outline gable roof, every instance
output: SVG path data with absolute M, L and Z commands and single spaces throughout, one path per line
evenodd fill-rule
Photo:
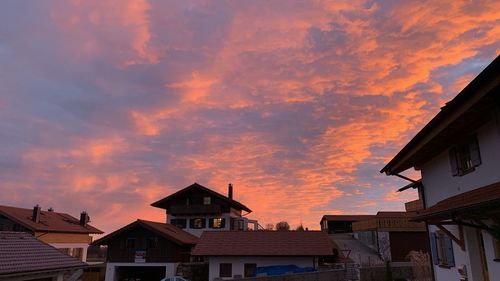
M 93 242 L 92 245 L 105 245 L 111 240 L 115 237 L 135 227 L 142 227 L 151 231 L 163 237 L 180 245 L 193 245 L 197 243 L 198 239 L 197 237 L 173 225 L 169 224 L 138 219 L 135 221 L 105 236 Z
M 366 220 L 370 219 L 374 217 L 374 215 L 324 215 L 321 220 L 320 223 L 325 220 L 330 221 L 353 221 L 351 222 Z
M 397 174 L 410 168 L 424 163 L 446 148 L 459 137 L 463 137 L 464 131 L 473 130 L 485 122 L 490 116 L 491 109 L 500 103 L 500 95 L 497 94 L 500 89 L 500 56 L 497 56 L 494 61 L 490 64 L 475 78 L 454 98 L 443 107 L 440 112 L 405 145 L 401 150 L 380 172 L 384 172 L 389 175 Z
M 33 231 L 48 232 L 71 233 L 76 233 L 99 234 L 103 233 L 102 231 L 88 224 L 85 226 L 80 225 L 80 220 L 75 218 L 68 214 L 50 211 L 40 211 L 40 221 L 37 223 L 32 220 L 33 213 L 33 209 L 29 209 L 7 206 L 0 206 L 0 214 L 21 225 Z
M 34 273 L 42 271 L 61 271 L 86 267 L 87 265 L 73 257 L 67 255 L 55 248 L 35 238 L 28 233 L 20 232 L 0 231 L 0 279 L 3 277 L 19 274 Z
M 195 182 L 195 183 L 168 196 L 151 204 L 151 206 L 157 207 L 165 210 L 172 200 L 182 195 L 191 190 L 197 189 L 208 193 L 211 195 L 216 197 L 228 203 L 234 208 L 248 212 L 252 212 L 250 209 L 241 203 L 228 197 L 221 194 L 199 184 Z
M 204 231 L 201 236 L 198 243 L 194 249 L 191 255 L 204 256 L 328 256 L 332 255 L 332 246 L 329 238 L 326 232 L 320 231 Z

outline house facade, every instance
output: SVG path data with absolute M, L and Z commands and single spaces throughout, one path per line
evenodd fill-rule
M 200 237 L 203 231 L 210 230 L 217 230 L 221 231 L 226 230 L 239 230 L 258 229 L 258 222 L 254 220 L 250 220 L 244 216 L 252 211 L 241 203 L 233 199 L 233 186 L 229 183 L 227 196 L 223 195 L 212 190 L 197 183 L 195 183 L 187 187 L 156 202 L 150 205 L 166 210 L 166 222 L 176 226 L 194 235 Z
M 327 234 L 322 231 L 227 231 L 223 232 L 215 231 L 205 231 L 202 235 L 192 254 L 208 261 L 209 265 L 209 280 L 227 280 L 235 278 L 260 276 L 277 275 L 292 272 L 306 272 L 313 271 L 317 268 L 319 259 L 332 256 L 332 245 Z
M 0 280 L 17 281 L 52 281 L 77 280 L 82 273 L 82 271 L 87 265 L 75 258 L 62 253 L 57 249 L 37 239 L 31 234 L 24 232 L 0 231 Z
M 138 220 L 97 240 L 92 244 L 98 246 L 107 246 L 106 281 L 115 281 L 127 279 L 133 279 L 158 281 L 166 277 L 175 277 L 177 264 L 181 262 L 190 262 L 190 252 L 199 238 L 172 225 L 163 223 L 143 220 Z
M 435 116 L 381 171 L 389 175 L 401 176 L 400 173 L 412 167 L 421 171 L 421 183 L 418 187 L 425 209 L 417 214 L 414 220 L 427 222 L 434 266 L 434 274 L 437 281 L 445 280 L 496 281 L 500 275 L 500 117 L 500 58 L 498 57 L 484 70 Z
M 36 205 L 33 209 L 20 208 L 8 206 L 0 206 L 0 231 L 16 231 L 29 233 L 38 239 L 81 261 L 86 262 L 87 253 L 87 249 L 92 240 L 91 234 L 102 234 L 103 232 L 89 224 L 90 218 L 86 212 L 81 212 L 80 220 L 65 213 L 56 212 L 51 209 L 47 210 L 42 210 L 40 206 Z
M 324 215 L 321 220 L 320 223 L 321 230 L 328 232 L 329 234 L 344 233 L 353 233 L 352 227 L 352 223 L 373 218 L 373 215 Z

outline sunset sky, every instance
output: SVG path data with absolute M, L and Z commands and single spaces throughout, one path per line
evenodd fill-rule
M 400 179 L 383 175 L 378 172 L 443 106 L 500 53 L 500 1 L 356 1 L 145 1 L 25 1 L 2 1 L 0 9 L 0 204 L 31 208 L 36 204 L 78 216 L 82 210 L 88 211 L 94 226 L 109 232 L 138 218 L 165 221 L 164 211 L 148 205 L 195 182 L 225 194 L 229 182 L 233 183 L 235 198 L 254 210 L 249 216 L 264 224 L 286 220 L 294 227 L 301 223 L 316 230 L 323 214 L 368 214 L 383 210 L 402 210 L 406 201 L 416 199 L 416 192 L 394 193 L 396 189 L 408 183 Z M 418 172 L 409 172 L 410 177 L 419 178 Z

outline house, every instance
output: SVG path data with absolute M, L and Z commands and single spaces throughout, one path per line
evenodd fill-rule
M 82 269 L 86 267 L 86 264 L 76 259 L 61 252 L 57 249 L 27 233 L 23 232 L 0 231 L 0 280 L 19 281 L 29 280 L 48 281 L 76 280 L 75 276 L 80 276 Z
M 389 175 L 393 175 L 408 179 L 417 186 L 424 208 L 412 219 L 424 222 L 428 225 L 428 236 L 431 246 L 434 274 L 437 281 L 451 280 L 486 281 L 498 280 L 500 272 L 500 56 L 491 63 L 453 99 L 445 105 L 437 115 L 421 130 L 413 138 L 381 171 Z M 421 172 L 421 182 L 407 178 L 400 174 L 413 167 Z
M 407 256 L 412 251 L 420 251 L 429 253 L 429 245 L 427 239 L 425 223 L 414 222 L 409 220 L 416 214 L 413 212 L 389 212 L 379 212 L 370 219 L 356 222 L 352 225 L 354 236 L 365 245 L 375 251 L 384 261 L 399 262 L 403 262 L 408 261 Z
M 137 220 L 95 241 L 93 245 L 99 246 L 103 245 L 107 246 L 106 281 L 133 279 L 158 281 L 166 277 L 174 277 L 176 272 L 176 267 L 179 262 L 189 262 L 191 250 L 197 242 L 197 237 L 175 226 L 168 224 L 143 220 Z
M 320 223 L 321 230 L 326 231 L 330 234 L 341 233 L 352 233 L 352 223 L 355 222 L 369 219 L 373 217 L 372 215 L 324 215 L 321 220 Z
M 204 231 L 192 253 L 195 256 L 203 257 L 209 262 L 209 281 L 242 277 L 250 277 L 258 275 L 270 275 L 289 272 L 298 272 L 313 271 L 318 265 L 319 258 L 332 256 L 332 246 L 327 234 L 322 231 Z
M 87 249 L 92 240 L 91 234 L 102 234 L 102 231 L 88 224 L 89 218 L 86 212 L 82 212 L 79 219 L 73 217 L 65 213 L 56 212 L 51 209 L 46 211 L 42 211 L 40 206 L 36 205 L 33 209 L 20 208 L 7 206 L 0 206 L 0 231 L 19 231 L 29 233 L 38 239 L 50 245 L 71 256 L 75 257 L 81 261 L 86 262 L 87 253 Z
M 151 204 L 152 206 L 165 209 L 167 218 L 165 222 L 176 226 L 190 233 L 199 237 L 204 230 L 239 230 L 258 229 L 258 222 L 254 220 L 250 220 L 244 216 L 252 211 L 241 203 L 233 199 L 233 186 L 229 183 L 228 190 L 228 195 L 225 196 L 197 183 L 191 185 L 162 199 Z

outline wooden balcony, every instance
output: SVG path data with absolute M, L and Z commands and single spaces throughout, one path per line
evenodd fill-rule
M 425 223 L 419 223 L 410 221 L 409 218 L 397 217 L 388 217 L 386 218 L 376 218 L 368 220 L 356 222 L 352 223 L 353 232 L 372 231 L 372 230 L 381 231 L 426 231 Z
M 425 209 L 424 208 L 423 200 L 419 199 L 405 203 L 405 208 L 407 212 L 413 212 L 421 210 Z
M 214 204 L 204 205 L 200 204 L 198 205 L 174 205 L 170 206 L 169 214 L 176 215 L 189 215 L 210 214 L 221 214 L 221 206 L 219 205 L 212 205 Z

